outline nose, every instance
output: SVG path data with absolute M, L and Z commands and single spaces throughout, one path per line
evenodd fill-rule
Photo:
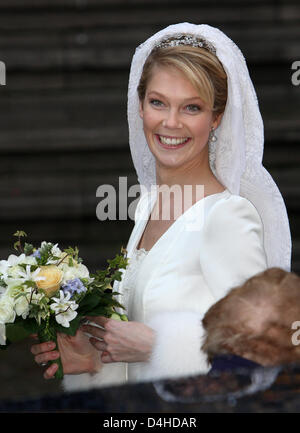
M 162 123 L 163 126 L 170 129 L 175 129 L 182 128 L 182 124 L 180 120 L 180 116 L 176 110 L 169 110 L 167 113 L 165 118 Z

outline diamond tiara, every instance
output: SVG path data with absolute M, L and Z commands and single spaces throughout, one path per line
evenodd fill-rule
M 175 35 L 165 37 L 156 44 L 155 45 L 155 49 L 162 48 L 178 46 L 185 45 L 203 48 L 206 49 L 215 55 L 216 55 L 216 50 L 214 46 L 210 43 L 204 39 L 200 37 L 196 37 L 192 35 L 179 33 L 180 34 L 173 34 Z

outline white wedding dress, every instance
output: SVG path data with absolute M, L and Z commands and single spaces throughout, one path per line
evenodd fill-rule
M 276 266 L 290 270 L 291 240 L 287 214 L 284 202 L 276 184 L 262 164 L 264 140 L 263 124 L 255 91 L 243 56 L 239 48 L 221 31 L 206 24 L 198 25 L 185 22 L 169 26 L 153 35 L 137 47 L 131 63 L 128 91 L 128 108 L 129 144 L 139 183 L 146 188 L 137 206 L 134 227 L 127 246 L 128 256 L 131 262 L 120 283 L 114 284 L 114 290 L 121 293 L 119 301 L 127 308 L 130 319 L 144 323 L 155 331 L 155 340 L 151 356 L 148 362 L 130 364 L 122 363 L 107 364 L 95 375 L 65 376 L 64 387 L 68 390 L 198 374 L 207 372 L 209 368 L 205 354 L 201 349 L 204 334 L 201 320 L 206 311 L 232 288 L 243 283 L 249 278 L 269 267 Z M 189 34 L 203 38 L 215 47 L 217 57 L 221 62 L 227 75 L 228 97 L 220 126 L 216 129 L 217 143 L 209 143 L 209 160 L 212 171 L 221 184 L 227 188 L 224 192 L 208 196 L 194 204 L 175 221 L 147 253 L 136 251 L 157 196 L 150 188 L 156 184 L 156 172 L 155 159 L 148 146 L 139 109 L 140 103 L 137 90 L 144 64 L 152 50 L 163 38 L 179 34 Z
M 232 288 L 245 282 L 245 280 L 267 268 L 267 262 L 263 244 L 263 226 L 259 215 L 255 208 L 247 199 L 231 194 L 227 189 L 221 193 L 210 195 L 197 202 L 176 220 L 149 251 L 136 249 L 156 200 L 156 194 L 146 193 L 141 199 L 136 210 L 136 222 L 127 246 L 128 255 L 130 263 L 122 278 L 122 282 L 115 284 L 114 289 L 121 293 L 119 300 L 127 309 L 129 319 L 147 324 L 155 331 L 156 337 L 150 362 L 106 364 L 99 373 L 92 376 L 87 374 L 74 376 L 66 376 L 64 381 L 65 389 L 71 390 L 131 382 L 154 380 L 166 377 L 175 377 L 205 373 L 210 369 L 206 356 L 202 351 L 203 331 L 201 320 L 206 311 Z

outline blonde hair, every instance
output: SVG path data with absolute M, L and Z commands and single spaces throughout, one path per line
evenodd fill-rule
M 227 100 L 227 75 L 221 63 L 215 55 L 206 49 L 187 45 L 183 46 L 178 45 L 174 47 L 154 48 L 146 60 L 143 69 L 138 88 L 138 95 L 141 102 L 143 102 L 146 94 L 147 86 L 152 76 L 154 66 L 173 67 L 181 71 L 197 90 L 201 99 L 208 104 L 212 111 L 217 115 L 224 113 Z

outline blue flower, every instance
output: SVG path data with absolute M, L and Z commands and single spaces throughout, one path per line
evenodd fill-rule
M 76 279 L 69 280 L 64 284 L 61 287 L 64 293 L 65 294 L 70 293 L 72 297 L 75 294 L 79 294 L 87 291 L 87 289 L 79 278 L 74 278 Z
M 39 250 L 36 250 L 32 255 L 33 257 L 41 259 L 39 258 L 41 258 L 41 254 Z

